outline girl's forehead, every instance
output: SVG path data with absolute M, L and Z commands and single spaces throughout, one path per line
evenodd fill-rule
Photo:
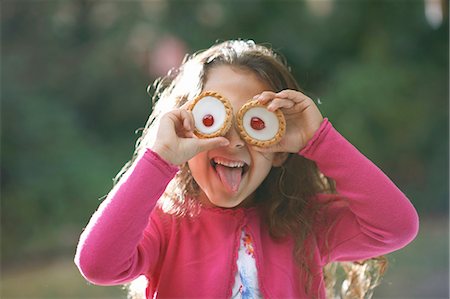
M 215 67 L 209 70 L 207 78 L 203 87 L 203 91 L 213 91 L 218 93 L 229 100 L 233 106 L 241 106 L 250 100 L 256 95 L 264 91 L 270 90 L 270 86 L 258 77 L 254 72 L 247 69 L 233 67 L 224 65 Z

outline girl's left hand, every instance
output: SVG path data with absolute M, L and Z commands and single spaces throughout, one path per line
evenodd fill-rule
M 257 150 L 267 152 L 285 152 L 298 153 L 307 143 L 313 136 L 322 123 L 323 119 L 322 115 L 312 99 L 300 92 L 295 90 L 284 90 L 278 93 L 267 91 L 253 97 L 263 104 L 268 104 L 267 109 L 273 111 L 281 108 L 286 120 L 286 132 L 280 142 L 268 148 L 257 148 Z

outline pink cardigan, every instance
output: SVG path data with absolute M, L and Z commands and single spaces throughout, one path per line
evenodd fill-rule
M 75 261 L 83 276 L 92 283 L 102 285 L 123 284 L 145 274 L 149 280 L 147 299 L 156 295 L 162 298 L 230 298 L 234 281 L 239 241 L 243 227 L 253 237 L 260 290 L 265 298 L 307 298 L 299 279 L 300 272 L 293 258 L 293 242 L 291 238 L 283 240 L 272 240 L 261 221 L 256 208 L 240 209 L 203 208 L 198 217 L 176 217 L 163 213 L 160 208 L 155 208 L 156 203 L 179 168 L 168 164 L 149 149 L 138 161 L 128 176 L 112 191 L 93 216 L 80 238 Z M 335 180 L 338 195 L 319 195 L 318 199 L 335 199 L 327 215 L 335 224 L 330 228 L 316 228 L 317 241 L 313 254 L 313 292 L 310 297 L 325 298 L 325 288 L 323 283 L 322 266 L 331 261 L 344 261 L 364 259 L 388 253 L 403 247 L 415 238 L 418 230 L 418 217 L 414 208 L 402 192 L 373 164 L 338 133 L 326 118 L 313 138 L 299 154 L 316 162 L 321 172 Z M 324 236 L 326 232 L 328 238 L 326 247 Z

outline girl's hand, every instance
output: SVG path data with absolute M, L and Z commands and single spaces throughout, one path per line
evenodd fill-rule
M 319 110 L 313 101 L 301 92 L 293 90 L 284 90 L 278 93 L 266 91 L 254 97 L 261 103 L 265 104 L 269 103 L 267 107 L 271 112 L 281 108 L 286 120 L 286 133 L 279 143 L 267 148 L 257 148 L 258 150 L 266 152 L 286 152 L 297 153 L 302 149 L 313 136 L 322 123 L 323 118 Z
M 162 116 L 159 122 L 155 139 L 153 145 L 148 147 L 168 162 L 174 165 L 180 165 L 186 162 L 200 152 L 222 146 L 228 145 L 229 141 L 223 137 L 219 137 L 207 139 L 199 139 L 194 134 L 194 120 L 190 111 L 180 108 L 171 111 Z

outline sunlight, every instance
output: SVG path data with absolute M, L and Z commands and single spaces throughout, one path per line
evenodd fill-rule
M 441 0 L 424 0 L 425 8 L 425 16 L 427 21 L 431 27 L 435 29 L 439 28 L 443 21 L 443 6 L 441 2 Z

